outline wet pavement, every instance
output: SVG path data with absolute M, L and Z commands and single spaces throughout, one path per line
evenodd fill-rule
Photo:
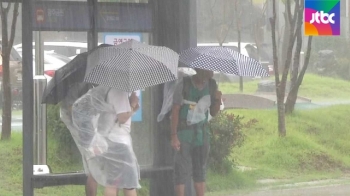
M 22 116 L 16 115 L 15 114 L 12 118 L 11 126 L 13 131 L 22 131 Z M 1 116 L 0 119 L 0 131 L 1 133 L 2 120 Z
M 224 195 L 227 196 L 349 196 L 350 194 L 350 183 L 348 184 L 340 184 L 336 185 L 318 186 L 309 187 L 295 188 L 284 189 L 270 190 L 263 190 L 254 192 L 246 193 L 241 193 L 229 195 Z

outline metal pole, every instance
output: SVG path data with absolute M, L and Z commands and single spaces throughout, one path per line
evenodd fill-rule
M 34 88 L 34 111 L 33 115 L 35 120 L 34 121 L 34 165 L 46 165 L 47 146 L 46 145 L 47 140 L 46 133 L 46 104 L 41 104 L 42 95 L 44 90 L 46 86 L 47 81 L 44 75 L 44 59 L 43 42 L 41 32 L 38 31 L 34 33 L 35 35 L 35 65 Z
M 97 23 L 97 17 L 98 13 L 97 4 L 97 0 L 87 0 L 87 1 L 89 8 L 90 28 L 91 27 L 89 31 L 88 32 L 88 41 L 87 39 L 88 46 L 88 50 L 92 50 L 93 48 L 97 47 L 98 41 Z
M 32 4 L 33 0 L 26 0 L 22 2 L 22 49 L 23 53 L 22 68 L 23 77 L 22 75 L 23 99 L 23 133 L 23 174 L 23 196 L 34 196 L 33 183 L 32 185 L 33 167 L 33 107 L 33 66 L 32 43 L 33 39 L 32 24 Z
M 345 8 L 346 12 L 345 17 L 346 18 L 345 23 L 346 23 L 345 25 L 346 29 L 345 32 L 345 36 L 348 41 L 349 37 L 349 24 L 350 26 L 349 21 L 349 0 L 345 0 L 346 6 L 345 4 L 346 10 Z

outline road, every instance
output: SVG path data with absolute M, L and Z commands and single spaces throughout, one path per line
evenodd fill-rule
M 11 124 L 12 130 L 17 131 L 22 131 L 22 116 L 13 116 L 12 118 L 12 122 Z M 1 116 L 0 119 L 0 131 L 1 133 L 2 120 Z
M 318 186 L 299 188 L 284 189 L 274 190 L 266 190 L 248 193 L 240 193 L 232 195 L 224 195 L 227 196 L 349 196 L 350 194 L 350 184 L 341 184 L 337 185 L 319 186 Z

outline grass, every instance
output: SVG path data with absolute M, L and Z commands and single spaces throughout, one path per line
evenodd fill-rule
M 341 79 L 320 76 L 313 74 L 306 74 L 303 81 L 299 91 L 299 96 L 310 98 L 314 101 L 339 101 L 350 100 L 350 81 L 346 81 Z M 239 93 L 239 83 L 219 83 L 220 89 L 224 94 Z M 244 93 L 251 94 L 255 93 L 258 87 L 259 80 L 255 80 L 253 81 L 249 81 L 244 83 L 243 88 L 244 86 Z M 273 81 L 273 78 L 268 79 Z
M 208 171 L 208 179 L 207 183 L 209 192 L 213 193 L 225 191 L 232 192 L 255 188 L 262 185 L 256 183 L 258 179 L 283 179 L 289 182 L 296 182 L 312 180 L 335 178 L 348 174 L 350 170 L 350 159 L 348 152 L 350 148 L 350 134 L 348 127 L 348 114 L 350 110 L 350 105 L 342 105 L 310 110 L 296 111 L 293 115 L 287 116 L 287 136 L 284 138 L 279 138 L 277 132 L 277 122 L 276 111 L 272 110 L 229 110 L 237 115 L 244 115 L 246 120 L 256 118 L 259 122 L 255 127 L 245 131 L 246 137 L 245 143 L 241 147 L 232 149 L 232 157 L 235 161 L 235 164 L 253 168 L 254 170 L 242 172 L 235 170 L 225 175 L 219 175 L 212 171 Z M 0 195 L 13 196 L 21 195 L 22 179 L 22 141 L 21 134 L 14 132 L 11 141 L 0 141 L 0 161 L 3 165 L 0 168 Z M 72 165 L 72 160 L 57 152 L 59 151 L 57 143 L 53 140 L 49 140 L 49 144 L 48 162 L 54 172 L 65 172 L 78 171 L 82 170 L 82 165 L 79 161 Z M 66 195 L 84 195 L 84 186 L 64 186 L 60 187 L 47 188 L 35 190 L 35 194 L 39 196 L 60 196 L 63 192 Z M 142 181 L 143 187 L 140 191 L 139 196 L 148 195 L 148 181 Z M 98 190 L 102 194 L 102 187 Z M 79 154 L 75 158 L 80 159 Z
M 2 167 L 0 167 L 0 196 L 15 196 L 22 195 L 22 134 L 17 132 L 13 132 L 11 141 L 0 141 L 0 160 Z M 82 165 L 79 161 L 75 161 L 70 158 L 59 153 L 58 144 L 53 140 L 48 140 L 48 163 L 54 173 L 78 171 L 82 171 L 83 169 Z M 80 196 L 85 194 L 84 186 L 62 186 L 60 187 L 52 187 L 41 189 L 35 189 L 35 196 L 56 196 L 69 195 Z M 144 196 L 149 195 L 147 187 L 139 190 L 139 195 Z M 145 180 L 141 182 L 141 186 L 148 187 L 148 182 Z M 97 195 L 102 195 L 103 191 L 101 186 L 98 191 L 100 193 Z M 75 157 L 80 160 L 80 155 Z M 77 164 L 72 164 L 73 161 Z
M 348 152 L 350 148 L 350 134 L 348 127 L 348 114 L 350 110 L 350 105 L 344 105 L 342 106 L 334 106 L 312 110 L 306 110 L 300 111 L 286 118 L 287 128 L 287 136 L 284 138 L 278 138 L 276 111 L 270 110 L 232 110 L 233 113 L 245 116 L 247 119 L 256 118 L 259 122 L 258 126 L 252 129 L 246 131 L 247 137 L 245 143 L 242 147 L 233 150 L 233 156 L 238 164 L 258 169 L 249 173 L 257 179 L 268 178 L 286 179 L 290 178 L 302 180 L 306 179 L 311 180 L 330 176 L 334 177 L 350 172 L 350 159 Z
M 350 159 L 349 155 L 350 143 L 350 134 L 348 126 L 348 114 L 350 111 L 350 105 L 343 105 L 339 106 L 332 106 L 325 108 L 298 111 L 286 118 L 287 128 L 287 136 L 283 138 L 278 137 L 276 111 L 272 110 L 230 110 L 233 114 L 244 116 L 246 120 L 254 118 L 260 121 L 255 127 L 245 131 L 246 137 L 243 146 L 232 149 L 232 157 L 235 161 L 235 165 L 240 165 L 251 168 L 252 170 L 241 172 L 236 170 L 232 173 L 224 175 L 218 175 L 211 172 L 208 181 L 208 187 L 209 195 L 226 195 L 244 191 L 251 191 L 260 187 L 276 185 L 288 183 L 337 178 L 346 176 L 350 176 Z M 262 179 L 274 179 L 276 182 L 269 184 L 256 183 Z
M 22 116 L 22 110 L 12 110 L 12 116 Z M 0 114 L 2 114 L 2 109 L 0 109 Z

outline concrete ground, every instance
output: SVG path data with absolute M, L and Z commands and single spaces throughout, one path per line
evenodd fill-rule
M 264 190 L 247 193 L 241 193 L 230 195 L 224 195 L 227 196 L 349 196 L 350 194 L 350 184 L 339 184 L 337 185 L 315 186 L 311 187 L 295 188 L 282 189 L 272 190 Z

